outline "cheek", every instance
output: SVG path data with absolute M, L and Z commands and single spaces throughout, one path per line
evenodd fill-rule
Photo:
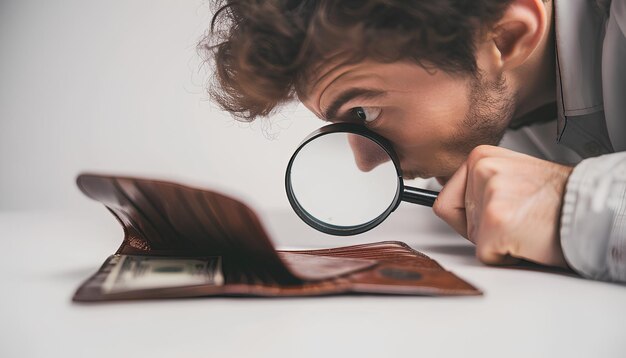
M 456 135 L 463 126 L 467 114 L 469 110 L 469 102 L 464 91 L 458 91 L 447 96 L 430 97 L 425 100 L 419 97 L 389 112 L 391 123 L 385 133 L 381 133 L 399 147 L 419 147 L 432 148 L 445 145 L 451 141 L 457 140 Z
M 446 95 L 424 97 L 417 97 L 413 100 L 406 101 L 404 105 L 394 107 L 398 109 L 386 112 L 391 116 L 385 120 L 391 120 L 392 124 L 385 128 L 385 133 L 380 133 L 392 142 L 397 153 L 402 163 L 403 169 L 408 172 L 415 172 L 425 176 L 438 175 L 446 175 L 453 171 L 462 160 L 456 152 L 450 150 L 452 144 L 463 140 L 458 135 L 466 125 L 464 122 L 469 109 L 468 95 L 466 90 L 457 90 Z

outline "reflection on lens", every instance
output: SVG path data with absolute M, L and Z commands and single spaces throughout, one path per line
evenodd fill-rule
M 362 225 L 376 219 L 394 204 L 400 184 L 396 169 L 385 150 L 376 143 L 363 136 L 341 132 L 336 132 L 317 137 L 299 150 L 292 164 L 290 175 L 292 189 L 294 197 L 307 214 L 322 222 L 335 226 L 349 227 Z

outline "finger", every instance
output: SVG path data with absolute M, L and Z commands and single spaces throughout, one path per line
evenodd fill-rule
M 491 245 L 477 244 L 476 254 L 478 259 L 482 262 L 488 265 L 514 265 L 520 262 L 520 259 L 514 257 L 500 251 L 496 249 Z
M 483 200 L 483 204 L 480 208 L 480 220 L 476 228 L 476 254 L 479 260 L 486 264 L 493 265 L 509 265 L 520 261 L 512 255 L 518 251 L 517 246 L 513 237 L 509 235 L 507 223 L 512 220 L 505 206 L 501 205 L 487 199 Z
M 493 158 L 481 158 L 468 165 L 467 181 L 465 195 L 465 203 L 467 223 L 467 232 L 469 241 L 476 243 L 477 239 L 477 232 L 481 223 L 482 208 L 484 202 L 484 191 L 486 183 L 495 172 L 488 162 Z
M 496 196 L 501 195 L 501 189 L 507 187 L 509 183 L 504 183 L 504 186 L 497 183 L 502 183 L 504 177 L 498 173 L 507 165 L 510 159 L 499 157 L 485 157 L 475 161 L 471 167 L 468 164 L 468 169 L 466 190 L 465 203 L 467 214 L 468 235 L 470 240 L 475 242 L 478 228 L 483 222 L 486 208 Z
M 454 174 L 442 189 L 433 206 L 433 212 L 443 220 L 462 236 L 467 237 L 467 224 L 465 208 L 465 195 L 467 175 L 467 165 L 465 162 Z
M 467 227 L 468 239 L 473 242 L 477 241 L 477 235 L 478 227 L 481 223 L 483 219 L 483 207 L 488 204 L 493 194 L 490 185 L 503 169 L 508 165 L 512 158 L 516 157 L 520 154 L 510 150 L 492 146 L 482 145 L 475 148 L 470 154 L 467 161 L 467 165 L 468 169 L 465 202 L 467 221 Z

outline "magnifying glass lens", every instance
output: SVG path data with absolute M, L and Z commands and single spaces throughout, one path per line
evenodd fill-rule
M 311 225 L 312 221 L 331 230 L 349 230 L 364 227 L 376 220 L 396 204 L 399 195 L 400 181 L 397 170 L 387 151 L 373 140 L 355 133 L 333 132 L 318 137 L 304 144 L 294 156 L 287 174 L 288 190 L 292 204 L 301 217 Z

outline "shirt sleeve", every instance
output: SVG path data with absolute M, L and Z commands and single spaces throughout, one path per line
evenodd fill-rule
M 572 269 L 585 277 L 600 280 L 622 282 L 626 282 L 626 151 L 587 159 L 579 163 L 574 169 L 568 180 L 562 208 L 560 233 L 563 252 L 566 260 Z

